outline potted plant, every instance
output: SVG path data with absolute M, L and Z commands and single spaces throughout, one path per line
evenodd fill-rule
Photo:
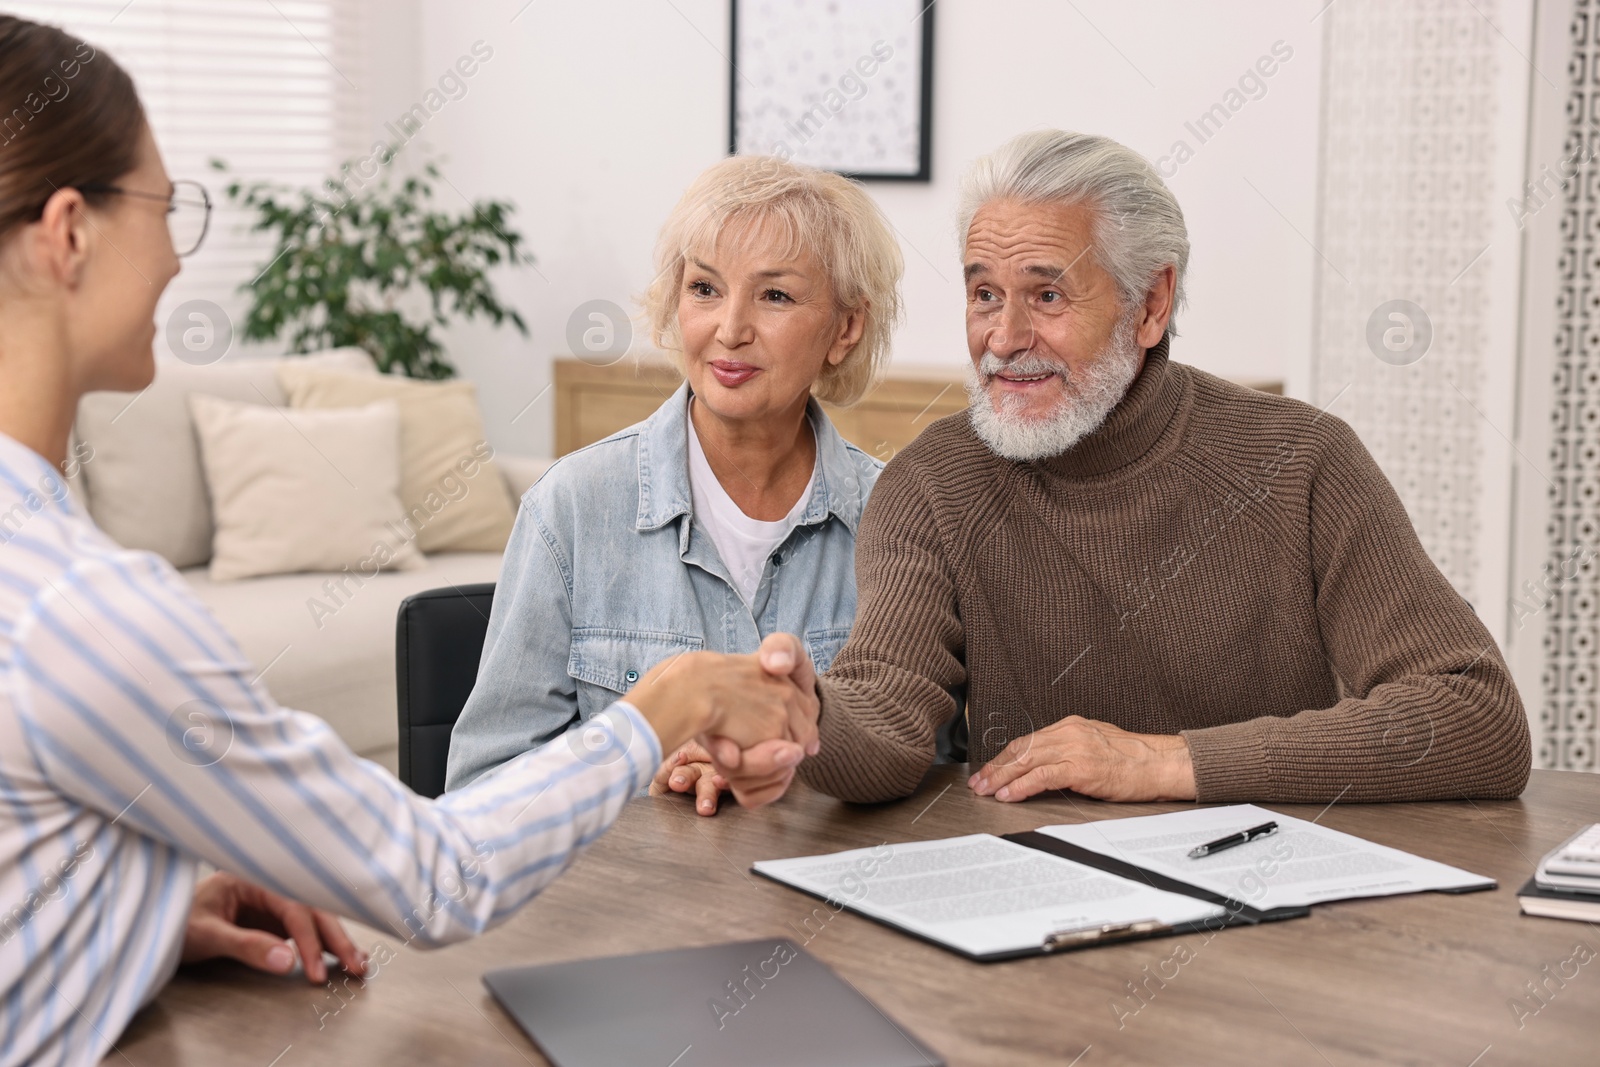
M 228 199 L 254 216 L 251 232 L 270 232 L 276 241 L 269 261 L 241 290 L 251 297 L 242 333 L 250 340 L 285 339 L 291 352 L 357 345 L 372 354 L 381 370 L 426 379 L 447 379 L 456 373 L 433 329 L 483 316 L 498 326 L 508 321 L 526 337 L 528 328 L 516 310 L 502 303 L 487 275 L 495 266 L 532 264 L 520 235 L 508 225 L 513 205 L 497 200 L 476 201 L 457 215 L 433 207 L 431 181 L 440 177 L 434 164 L 428 163 L 420 175 L 362 185 L 352 193 L 334 178 L 317 190 L 297 190 L 268 183 L 231 182 L 226 188 Z

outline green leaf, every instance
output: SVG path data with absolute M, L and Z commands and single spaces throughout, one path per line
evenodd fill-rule
M 482 317 L 498 326 L 509 320 L 524 337 L 529 333 L 520 313 L 501 302 L 488 275 L 490 268 L 533 264 L 534 258 L 522 250 L 523 237 L 509 226 L 514 205 L 500 200 L 475 201 L 457 213 L 434 207 L 432 183 L 412 174 L 393 184 L 389 174 L 352 191 L 340 183 L 340 170 L 316 188 L 302 189 L 233 180 L 225 187 L 229 201 L 248 211 L 251 231 L 274 235 L 273 254 L 253 282 L 240 287 L 251 296 L 243 333 L 250 340 L 282 339 L 294 353 L 355 344 L 371 353 L 382 371 L 397 369 L 412 377 L 437 380 L 452 377 L 456 370 L 431 330 Z M 366 307 L 352 291 L 378 296 L 380 308 Z M 431 159 L 420 168 L 429 180 L 443 177 Z M 414 296 L 421 296 L 422 315 L 396 310 L 415 305 Z M 224 161 L 212 159 L 213 169 L 227 170 Z

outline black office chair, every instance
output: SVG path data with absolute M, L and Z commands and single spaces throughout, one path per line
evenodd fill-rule
M 428 590 L 408 597 L 400 605 L 397 618 L 396 653 L 399 739 L 399 778 L 417 794 L 432 798 L 443 793 L 451 731 L 474 685 L 488 625 L 496 583 L 481 583 Z

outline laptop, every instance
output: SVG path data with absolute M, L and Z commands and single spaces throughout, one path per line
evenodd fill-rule
M 556 1067 L 942 1067 L 945 1061 L 889 1018 L 844 980 L 786 938 L 772 939 L 492 971 L 483 976 L 485 986 Z

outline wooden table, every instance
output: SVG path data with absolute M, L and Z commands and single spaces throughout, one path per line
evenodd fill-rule
M 964 786 L 965 768 L 939 766 L 910 800 L 876 807 L 848 806 L 800 787 L 778 805 L 755 813 L 730 808 L 713 819 L 699 819 L 681 797 L 634 800 L 614 828 L 526 910 L 479 941 L 428 953 L 404 946 L 401 938 L 362 929 L 358 941 L 388 944 L 396 957 L 373 979 L 334 993 L 223 963 L 185 970 L 129 1028 L 106 1063 L 294 1067 L 306 1064 L 544 1064 L 545 1060 L 487 994 L 478 979 L 487 968 L 779 936 L 800 942 L 954 1064 L 1348 1064 L 1543 1065 L 1600 1063 L 1600 929 L 1588 924 L 1520 916 L 1515 894 L 1540 855 L 1600 814 L 1600 776 L 1541 770 L 1518 801 L 1273 808 L 1498 879 L 1499 890 L 1458 896 L 1430 894 L 1319 905 L 1308 919 L 1121 945 L 999 964 L 978 965 L 848 913 L 802 927 L 819 902 L 747 873 L 751 861 L 981 831 L 1007 833 L 1042 825 L 1171 811 L 1179 804 L 1105 804 L 1059 794 L 1014 806 L 976 797 Z

